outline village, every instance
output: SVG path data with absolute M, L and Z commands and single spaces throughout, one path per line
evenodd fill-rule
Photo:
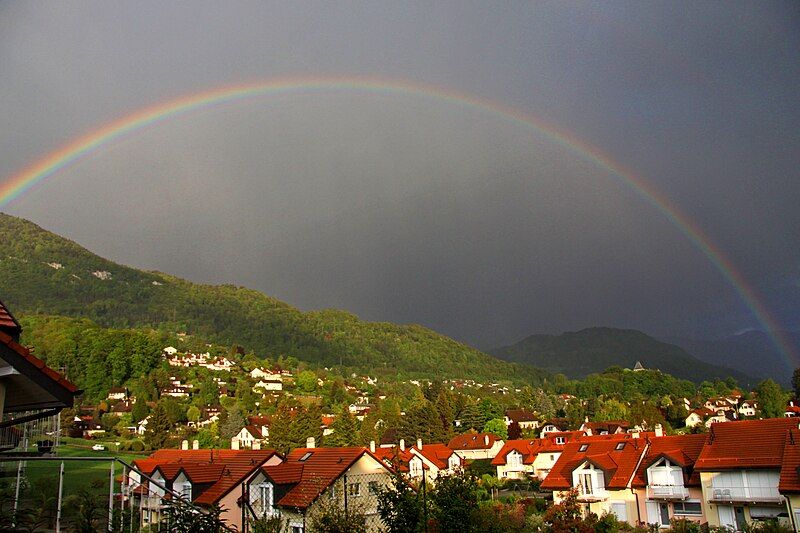
M 142 401 L 125 388 L 113 388 L 97 406 L 75 403 L 82 392 L 18 343 L 20 326 L 8 310 L 2 307 L 0 341 L 8 375 L 20 376 L 3 389 L 6 413 L 33 408 L 38 393 L 44 406 L 60 405 L 63 442 L 105 452 L 110 447 L 140 453 L 112 482 L 111 506 L 117 500 L 140 527 L 159 524 L 173 511 L 172 497 L 213 513 L 228 527 L 245 532 L 267 522 L 294 533 L 319 530 L 320 517 L 330 513 L 330 505 L 343 505 L 349 521 L 357 517 L 365 531 L 382 531 L 387 523 L 384 495 L 393 492 L 396 480 L 420 494 L 437 494 L 437 487 L 467 476 L 492 499 L 521 489 L 526 498 L 495 502 L 494 512 L 504 513 L 527 502 L 541 512 L 527 517 L 547 517 L 547 509 L 574 508 L 584 517 L 608 517 L 629 527 L 668 528 L 687 523 L 740 530 L 769 521 L 798 532 L 800 517 L 800 411 L 791 400 L 779 417 L 763 418 L 757 393 L 731 390 L 727 394 L 703 399 L 675 398 L 684 427 L 674 428 L 644 419 L 637 425 L 623 419 L 599 419 L 549 416 L 518 404 L 501 410 L 499 398 L 540 398 L 545 392 L 466 380 L 431 382 L 409 379 L 385 389 L 376 377 L 317 373 L 290 359 L 265 367 L 255 359 L 183 352 L 171 346 L 163 349 L 163 377 L 155 401 Z M 417 407 L 402 411 L 390 396 L 399 387 L 417 397 L 435 416 L 426 418 Z M 568 406 L 587 404 L 589 400 L 562 393 L 548 409 L 562 415 L 576 412 Z M 322 407 L 338 404 L 341 410 L 326 412 Z M 639 364 L 625 372 L 648 372 Z

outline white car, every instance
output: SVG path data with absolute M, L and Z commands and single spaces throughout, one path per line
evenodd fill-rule
M 92 446 L 92 450 L 97 451 L 105 451 L 106 449 L 106 447 L 104 445 L 100 444 L 96 444 Z

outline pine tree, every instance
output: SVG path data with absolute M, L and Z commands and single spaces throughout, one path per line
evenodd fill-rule
M 435 404 L 436 409 L 439 416 L 441 432 L 441 442 L 448 442 L 452 437 L 454 433 L 454 414 L 452 405 L 450 392 L 443 390 L 437 396 Z
M 169 431 L 171 427 L 168 415 L 161 404 L 157 404 L 150 417 L 147 423 L 144 438 L 147 445 L 152 449 L 159 449 L 164 447 L 169 437 Z
M 290 407 L 285 401 L 278 405 L 277 412 L 273 415 L 269 430 L 269 446 L 282 454 L 286 454 L 294 447 L 294 443 L 291 438 L 293 422 L 293 415 Z
M 227 416 L 224 423 L 220 424 L 219 429 L 220 436 L 224 439 L 229 439 L 238 434 L 245 425 L 245 421 L 240 410 L 236 404 L 231 409 L 227 410 Z
M 338 415 L 331 426 L 333 433 L 325 437 L 325 446 L 338 447 L 355 446 L 361 443 L 361 438 L 358 421 L 350 412 L 346 405 Z

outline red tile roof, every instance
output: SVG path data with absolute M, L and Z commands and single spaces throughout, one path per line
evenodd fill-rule
M 210 505 L 218 502 L 231 490 L 239 485 L 250 475 L 276 454 L 273 450 L 184 450 L 164 449 L 156 451 L 147 458 L 135 461 L 135 465 L 147 475 L 158 469 L 166 480 L 173 481 L 181 470 L 192 482 L 201 485 L 211 485 L 194 497 L 194 503 L 201 505 Z
M 395 446 L 390 448 L 377 448 L 374 454 L 377 457 L 391 468 L 400 472 L 409 472 L 409 461 L 412 457 L 411 449 L 400 450 L 399 446 Z
M 431 443 L 423 445 L 421 449 L 416 446 L 412 447 L 413 451 L 423 456 L 427 460 L 434 464 L 438 469 L 447 469 L 449 458 L 456 452 L 445 445 L 440 443 Z
M 505 413 L 506 416 L 513 421 L 518 423 L 523 422 L 528 422 L 537 421 L 539 417 L 536 412 L 524 409 L 508 409 Z
M 490 433 L 468 433 L 455 437 L 448 443 L 447 447 L 453 450 L 482 450 L 489 449 L 494 445 L 496 441 L 501 440 L 498 436 Z
M 645 450 L 646 442 L 645 438 L 633 439 L 586 437 L 567 444 L 558 460 L 540 487 L 544 490 L 566 490 L 572 487 L 572 472 L 586 462 L 592 463 L 605 472 L 605 489 L 618 489 L 626 487 L 633 474 Z M 624 443 L 624 447 L 620 450 L 615 449 L 619 443 Z M 579 451 L 583 445 L 588 445 L 585 451 Z
M 18 322 L 5 306 L 1 300 L 0 303 L 0 331 L 2 331 L 10 336 L 18 339 L 22 329 Z
M 286 458 L 286 464 L 299 468 L 299 476 L 295 478 L 295 485 L 276 503 L 281 506 L 303 509 L 310 505 L 336 480 L 359 459 L 366 454 L 372 457 L 379 463 L 385 464 L 365 447 L 345 447 L 343 448 L 301 448 L 293 450 Z M 287 466 L 274 467 L 268 466 L 262 468 L 266 474 L 277 482 L 273 475 L 289 483 L 292 474 L 298 474 L 297 470 L 290 472 Z
M 793 428 L 786 431 L 782 466 L 780 474 L 779 489 L 781 493 L 800 493 L 800 430 Z
M 252 436 L 257 439 L 262 439 L 263 437 L 261 430 L 259 426 L 252 425 L 248 425 L 244 427 L 250 434 Z
M 787 431 L 798 427 L 797 421 L 789 418 L 740 421 L 712 424 L 704 447 L 694 466 L 699 471 L 714 471 L 723 469 L 757 468 L 781 468 L 783 449 Z
M 700 486 L 699 472 L 694 471 L 694 465 L 703 448 L 706 438 L 705 434 L 691 434 L 687 435 L 665 436 L 651 439 L 650 445 L 644 458 L 633 479 L 632 486 L 642 488 L 648 484 L 647 475 L 647 468 L 664 456 L 673 463 L 682 467 L 684 472 L 684 481 L 687 486 Z
M 516 439 L 506 441 L 501 449 L 492 461 L 491 465 L 505 465 L 507 455 L 512 451 L 518 451 L 522 456 L 523 464 L 532 464 L 542 447 L 542 441 L 547 441 L 547 439 Z

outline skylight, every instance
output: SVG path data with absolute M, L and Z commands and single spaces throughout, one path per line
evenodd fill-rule
M 620 450 L 624 449 L 626 443 L 622 442 L 621 442 L 616 445 L 615 450 Z
M 305 461 L 313 455 L 313 452 L 306 452 L 299 460 L 299 461 L 304 462 Z
M 587 444 L 582 444 L 579 449 L 580 452 L 584 452 L 588 449 L 589 445 Z

